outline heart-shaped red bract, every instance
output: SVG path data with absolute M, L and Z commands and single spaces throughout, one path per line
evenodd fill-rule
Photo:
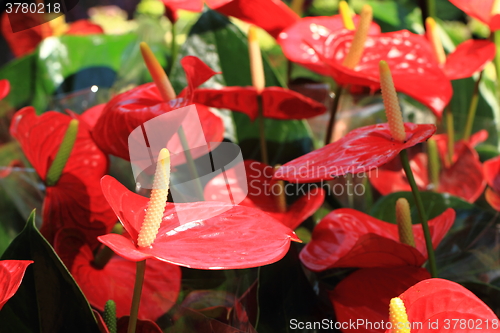
M 403 150 L 425 141 L 435 132 L 436 127 L 430 124 L 424 125 L 418 125 L 411 123 L 405 123 L 406 141 L 402 143 L 394 141 L 390 133 L 388 123 L 358 128 L 350 132 L 346 136 L 339 140 L 289 162 L 285 164 L 276 171 L 274 178 L 301 183 L 332 179 L 348 173 L 356 174 L 369 171 L 390 161 Z
M 489 26 L 490 30 L 494 31 L 500 29 L 500 15 L 498 14 L 492 15 L 492 11 L 494 0 L 450 0 L 450 2 L 466 13 L 468 15 L 475 18 Z
M 499 156 L 492 159 L 485 161 L 483 166 L 484 174 L 485 179 L 489 186 L 485 194 L 486 199 L 491 206 L 496 210 L 500 211 L 500 156 Z
M 500 326 L 500 322 L 491 309 L 476 296 L 471 292 L 459 284 L 454 282 L 442 279 L 435 278 L 422 281 L 411 287 L 399 296 L 402 300 L 405 306 L 409 322 L 414 323 L 419 322 L 423 324 L 422 329 L 412 329 L 412 333 L 435 331 L 439 333 L 444 332 L 465 332 L 469 333 L 476 332 L 497 332 Z M 428 324 L 438 322 L 434 329 L 429 329 Z M 390 333 L 391 329 L 384 332 Z
M 443 69 L 446 76 L 449 80 L 455 80 L 470 77 L 475 73 L 482 70 L 486 64 L 494 58 L 496 53 L 495 44 L 487 40 L 475 40 L 471 39 L 458 45 L 455 51 L 448 55 Z
M 207 5 L 211 8 L 225 15 L 234 17 L 262 28 L 275 38 L 277 38 L 280 32 L 299 20 L 299 16 L 289 8 L 286 4 L 279 0 L 233 0 L 229 1 L 225 0 L 206 0 Z
M 317 186 L 313 186 L 310 192 L 303 189 L 298 192 L 304 194 L 292 204 L 288 208 L 286 212 L 281 212 L 278 203 L 278 197 L 283 190 L 283 194 L 293 195 L 285 187 L 282 191 L 280 187 L 276 186 L 276 182 L 272 180 L 274 169 L 270 166 L 256 161 L 248 160 L 244 162 L 246 174 L 246 184 L 238 185 L 238 178 L 233 169 L 226 170 L 225 175 L 220 174 L 208 182 L 205 188 L 204 195 L 206 200 L 220 201 L 228 197 L 227 184 L 231 184 L 231 191 L 234 197 L 237 190 L 239 194 L 244 194 L 243 189 L 248 189 L 248 193 L 246 197 L 239 205 L 250 207 L 262 210 L 291 229 L 295 229 L 321 206 L 324 200 L 325 194 L 324 190 Z
M 27 260 L 2 260 L 0 263 L 0 310 L 11 297 L 15 294 L 19 287 L 21 283 L 26 270 L 27 266 L 34 262 L 33 261 Z
M 282 258 L 288 250 L 291 240 L 298 240 L 294 232 L 260 210 L 217 202 L 197 202 L 181 204 L 167 203 L 164 213 L 164 218 L 154 243 L 148 248 L 139 248 L 135 245 L 140 228 L 143 222 L 148 199 L 131 192 L 112 177 L 106 175 L 102 180 L 102 188 L 105 196 L 131 238 L 120 235 L 110 234 L 99 237 L 99 240 L 121 256 L 132 261 L 139 261 L 152 258 L 182 266 L 200 269 L 231 269 L 255 267 L 272 263 Z M 189 212 L 189 221 L 180 222 L 177 216 L 178 211 Z M 214 217 L 206 219 L 207 214 Z
M 307 268 L 314 271 L 321 271 L 336 267 L 383 267 L 408 266 L 421 266 L 427 258 L 426 246 L 421 224 L 413 225 L 416 248 L 399 242 L 397 225 L 382 221 L 353 209 L 337 209 L 325 216 L 313 231 L 311 240 L 300 253 L 300 259 Z M 443 213 L 428 222 L 431 234 L 433 246 L 437 246 L 454 222 L 455 214 L 454 209 L 448 209 Z
M 43 209 L 43 223 L 40 231 L 52 245 L 56 231 L 64 227 L 70 227 L 77 228 L 86 234 L 88 243 L 93 247 L 98 244 L 96 237 L 110 231 L 116 221 L 113 211 L 104 199 L 100 185 L 100 179 L 108 170 L 108 158 L 95 144 L 90 135 L 86 122 L 80 121 L 76 140 L 70 156 L 57 183 L 53 186 L 47 186 Z M 36 115 L 34 107 L 26 107 L 16 113 L 11 123 L 10 132 L 19 142 L 27 158 L 35 169 L 40 178 L 45 182 L 47 173 L 55 157 L 72 117 L 53 111 L 47 112 L 40 116 Z
M 2 80 L 0 80 L 0 100 L 4 99 L 9 93 L 10 91 L 10 84 L 8 80 L 4 79 Z
M 384 332 L 384 328 L 375 329 L 373 323 L 378 323 L 387 321 L 388 307 L 390 300 L 420 281 L 430 278 L 430 275 L 426 269 L 420 267 L 406 266 L 386 268 L 369 268 L 361 269 L 353 273 L 341 281 L 329 295 L 330 300 L 334 308 L 337 322 L 342 323 L 348 323 L 352 322 L 360 324 L 353 327 L 346 324 L 342 328 L 342 332 L 346 333 L 363 332 L 371 333 Z M 363 322 L 359 321 L 361 318 Z
M 105 303 L 111 299 L 116 303 L 116 313 L 118 318 L 129 314 L 133 296 L 130 292 L 134 287 L 136 268 L 135 263 L 124 259 L 118 256 L 113 256 L 103 268 L 97 268 L 94 264 L 94 254 L 83 238 L 73 229 L 63 229 L 58 233 L 55 243 L 55 248 L 58 254 L 82 290 L 90 304 L 98 310 L 103 311 Z M 147 260 L 147 265 L 141 298 L 141 302 L 138 315 L 140 319 L 156 320 L 165 313 L 175 304 L 180 290 L 181 272 L 179 266 L 173 265 L 155 260 Z
M 304 119 L 314 117 L 323 114 L 326 110 L 324 105 L 309 98 L 297 92 L 279 87 L 268 87 L 263 90 L 260 95 L 262 99 L 263 117 L 283 120 L 290 119 Z M 194 102 L 217 108 L 225 108 L 244 113 L 248 115 L 253 120 L 258 117 L 259 113 L 258 94 L 255 88 L 251 87 L 228 87 L 219 89 L 197 89 L 194 94 Z
M 330 67 L 330 74 L 339 85 L 358 85 L 367 86 L 373 89 L 379 89 L 379 63 L 383 60 L 387 62 L 390 68 L 396 90 L 406 94 L 430 108 L 439 119 L 443 110 L 450 100 L 453 92 L 451 84 L 438 64 L 431 47 L 425 37 L 404 30 L 367 36 L 363 55 L 357 66 L 353 70 L 342 65 L 352 43 L 354 32 L 334 34 L 333 38 L 329 36 L 320 36 L 318 43 L 324 43 L 323 49 L 312 49 L 326 66 Z
M 288 59 L 322 75 L 329 75 L 330 71 L 329 66 L 324 63 L 314 50 L 318 50 L 322 54 L 328 54 L 328 51 L 323 49 L 326 47 L 324 37 L 334 38 L 334 34 L 345 29 L 341 15 L 332 15 L 334 16 L 306 17 L 297 22 L 283 31 L 279 36 L 277 40 L 282 48 L 283 52 Z M 369 34 L 372 35 L 380 34 L 381 30 L 377 23 L 372 22 L 370 27 Z M 353 23 L 358 26 L 360 15 L 353 15 Z
M 436 191 L 440 193 L 448 193 L 473 203 L 482 193 L 486 184 L 483 178 L 482 166 L 477 153 L 471 146 L 463 141 L 460 141 L 455 144 L 456 159 L 450 167 L 444 167 L 444 163 L 441 163 L 442 167 L 439 177 L 439 184 Z M 412 191 L 402 166 L 397 170 L 386 168 L 383 166 L 370 174 L 370 182 L 383 196 L 394 192 L 403 191 Z M 428 156 L 424 153 L 417 153 L 410 161 L 410 165 L 417 184 L 420 190 L 430 190 L 432 185 L 428 173 Z M 463 179 L 468 179 L 464 183 Z
M 193 96 L 194 89 L 207 80 L 216 73 L 195 56 L 183 57 L 181 63 L 186 73 L 188 85 L 179 96 L 179 98 L 168 103 L 164 102 L 155 84 L 149 83 L 142 85 L 114 97 L 105 107 L 92 132 L 92 136 L 101 149 L 105 152 L 122 158 L 126 160 L 130 160 L 128 148 L 128 139 L 131 132 L 146 121 L 168 112 L 190 104 Z M 222 120 L 214 114 L 205 106 L 198 104 L 196 107 L 204 134 L 206 142 L 220 142 L 223 138 L 224 128 Z M 189 142 L 191 137 L 190 132 L 185 133 Z

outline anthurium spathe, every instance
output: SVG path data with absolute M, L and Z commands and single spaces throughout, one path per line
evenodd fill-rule
M 351 209 L 338 209 L 325 216 L 313 231 L 311 240 L 300 253 L 300 259 L 307 268 L 314 271 L 321 271 L 336 267 L 384 267 L 407 266 L 420 266 L 425 262 L 427 255 L 424 237 L 421 225 L 412 225 L 415 240 L 416 248 L 399 242 L 398 229 L 397 225 L 382 221 L 358 211 Z M 432 245 L 436 247 L 454 222 L 455 214 L 454 209 L 450 209 L 428 222 L 432 238 Z
M 485 161 L 483 167 L 485 179 L 489 186 L 485 193 L 485 197 L 488 202 L 495 210 L 500 211 L 500 156 L 489 160 Z
M 46 192 L 43 207 L 43 223 L 40 231 L 48 241 L 53 244 L 55 234 L 61 227 L 72 227 L 83 230 L 92 249 L 98 244 L 96 237 L 110 231 L 116 221 L 113 212 L 103 197 L 99 181 L 108 170 L 108 158 L 96 145 L 90 135 L 90 131 L 84 121 L 78 123 L 75 141 L 65 165 L 61 171 L 60 177 L 53 184 L 54 179 L 48 179 L 48 175 L 67 131 L 74 118 L 54 111 L 47 112 L 40 116 L 36 115 L 34 107 L 26 107 L 16 113 L 11 123 L 10 132 L 19 142 L 25 155 L 36 171 L 39 176 L 46 186 Z
M 116 305 L 116 314 L 118 318 L 129 314 L 132 301 L 132 296 L 130 292 L 134 286 L 136 265 L 132 262 L 115 255 L 102 267 L 96 261 L 93 251 L 79 232 L 74 229 L 63 229 L 58 232 L 55 242 L 55 249 L 59 256 L 71 273 L 91 305 L 102 312 L 107 300 L 113 300 Z M 166 312 L 175 304 L 180 290 L 181 276 L 181 271 L 178 266 L 160 262 L 156 260 L 148 260 L 142 296 L 143 300 L 139 309 L 139 319 L 146 319 L 155 321 Z
M 491 31 L 495 31 L 500 29 L 500 8 L 498 8 L 498 0 L 450 0 L 450 2 L 463 11 L 468 15 L 475 18 L 489 26 Z
M 272 263 L 283 257 L 288 250 L 291 240 L 299 240 L 291 230 L 260 210 L 242 206 L 234 206 L 227 210 L 229 204 L 217 202 L 197 202 L 181 204 L 167 203 L 159 231 L 152 245 L 147 247 L 138 247 L 138 234 L 144 219 L 148 199 L 129 191 L 115 179 L 106 175 L 101 182 L 104 195 L 131 238 L 120 235 L 110 234 L 99 237 L 99 240 L 121 256 L 132 261 L 139 261 L 152 258 L 182 266 L 201 269 L 228 269 L 253 267 Z M 180 222 L 178 216 L 179 212 L 189 212 L 189 221 Z M 203 218 L 208 211 L 212 217 L 208 219 Z M 225 211 L 217 216 L 216 211 Z
M 447 280 L 434 278 L 425 280 L 418 283 L 411 287 L 400 295 L 399 298 L 403 302 L 409 323 L 413 323 L 411 332 L 424 332 L 428 331 L 441 332 L 498 332 L 500 325 L 499 319 L 487 305 L 471 292 L 459 284 Z M 414 325 L 417 323 L 422 323 L 421 328 Z M 389 328 L 385 333 L 393 333 Z
M 264 88 L 260 95 L 254 87 L 226 87 L 218 89 L 199 88 L 194 91 L 194 102 L 217 108 L 225 108 L 241 112 L 247 114 L 253 121 L 259 116 L 259 106 L 258 97 L 260 96 L 262 100 L 263 117 L 283 120 L 290 119 L 304 119 L 314 117 L 323 114 L 326 110 L 324 105 L 294 91 L 279 87 L 270 87 Z
M 206 200 L 221 201 L 228 196 L 228 188 L 226 182 L 231 185 L 231 195 L 234 197 L 240 194 L 245 194 L 243 188 L 248 189 L 248 193 L 245 198 L 239 205 L 250 207 L 262 210 L 291 229 L 295 229 L 305 220 L 315 212 L 323 203 L 325 195 L 324 190 L 317 186 L 313 186 L 311 191 L 303 191 L 303 195 L 287 208 L 286 205 L 286 195 L 293 193 L 288 193 L 286 185 L 282 186 L 272 179 L 275 168 L 256 161 L 248 160 L 244 162 L 246 174 L 245 184 L 236 185 L 241 181 L 233 169 L 228 170 L 210 180 L 205 187 L 204 196 Z M 284 208 L 280 205 L 282 201 L 279 200 L 284 199 Z M 238 191 L 241 193 L 234 193 Z
M 441 117 L 442 111 L 451 99 L 452 89 L 449 79 L 445 76 L 436 59 L 431 46 L 425 37 L 403 30 L 394 32 L 366 36 L 362 57 L 354 68 L 349 68 L 343 64 L 353 42 L 355 32 L 340 33 L 331 39 L 327 36 L 319 36 L 318 44 L 324 43 L 324 47 L 320 49 L 310 49 L 330 68 L 329 74 L 339 85 L 356 85 L 367 86 L 374 90 L 380 88 L 378 67 L 381 60 L 385 60 L 391 69 L 393 80 L 397 91 L 404 93 L 430 108 L 437 117 Z
M 273 178 L 302 183 L 333 179 L 348 173 L 354 174 L 369 171 L 390 161 L 403 150 L 425 141 L 434 134 L 436 127 L 430 124 L 424 125 L 419 125 L 411 123 L 405 123 L 406 139 L 403 143 L 393 139 L 389 129 L 389 125 L 385 123 L 355 129 L 339 140 L 289 162 L 280 167 L 275 174 Z
M 146 121 L 170 111 L 192 103 L 192 96 L 194 89 L 216 74 L 198 58 L 191 56 L 182 58 L 181 63 L 186 73 L 188 85 L 176 99 L 166 103 L 155 83 L 148 83 L 137 87 L 116 96 L 107 103 L 92 132 L 92 136 L 101 149 L 107 153 L 129 160 L 128 139 L 131 132 Z M 224 129 L 222 120 L 214 114 L 205 106 L 198 104 L 196 106 L 205 137 L 206 142 L 220 142 L 223 138 Z M 188 142 L 191 136 L 187 133 Z
M 447 193 L 462 198 L 467 201 L 474 202 L 483 192 L 485 185 L 482 169 L 478 154 L 470 145 L 463 141 L 455 143 L 455 159 L 451 165 L 447 167 L 443 162 L 441 164 L 438 187 L 434 188 L 428 172 L 428 155 L 425 153 L 417 153 L 411 160 L 410 165 L 414 174 L 417 184 L 421 190 L 432 190 L 442 193 Z M 410 190 L 410 186 L 401 165 L 398 168 L 388 168 L 385 166 L 380 167 L 376 172 L 370 174 L 370 182 L 383 196 L 394 192 Z M 467 182 L 461 181 L 466 178 Z
M 4 305 L 15 293 L 19 287 L 22 281 L 26 268 L 34 261 L 28 260 L 2 260 L 0 263 L 0 311 Z
M 328 54 L 329 50 L 323 50 L 327 46 L 324 39 L 319 37 L 325 37 L 329 39 L 334 39 L 336 34 L 342 32 L 346 32 L 344 24 L 341 15 L 335 15 L 330 17 L 323 16 L 317 17 L 307 17 L 303 18 L 280 33 L 277 41 L 280 45 L 286 57 L 291 61 L 298 63 L 315 72 L 325 75 L 330 75 L 330 69 L 328 65 L 324 63 L 322 58 L 318 57 L 314 49 L 322 53 Z M 372 22 L 370 25 L 369 35 L 373 35 L 380 34 L 380 28 L 376 23 Z M 359 22 L 359 15 L 354 15 L 353 21 L 356 27 Z
M 8 80 L 4 79 L 2 80 L 0 80 L 0 100 L 4 99 L 9 93 L 10 91 L 10 84 Z
M 387 313 L 388 305 L 391 299 L 399 295 L 410 287 L 423 280 L 429 279 L 431 276 L 424 268 L 412 266 L 400 266 L 402 267 L 384 268 L 366 268 L 358 270 L 341 281 L 329 295 L 330 300 L 334 308 L 337 321 L 341 323 L 357 322 L 358 319 L 363 319 L 363 322 L 359 322 L 360 325 L 353 328 L 346 325 L 342 329 L 342 333 L 352 333 L 361 331 L 369 333 L 384 332 L 386 327 L 378 323 L 387 322 Z

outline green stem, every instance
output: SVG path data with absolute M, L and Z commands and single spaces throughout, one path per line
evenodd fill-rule
M 144 279 L 146 267 L 146 261 L 144 260 L 136 263 L 136 277 L 134 289 L 131 309 L 130 314 L 128 329 L 127 333 L 135 333 L 141 296 Z
M 46 175 L 46 186 L 52 186 L 56 184 L 61 176 L 64 168 L 68 160 L 76 140 L 78 132 L 79 123 L 77 119 L 72 119 L 69 124 L 61 143 L 54 159 Z
M 430 273 L 433 278 L 437 277 L 437 269 L 432 240 L 422 199 L 416 183 L 411 169 L 407 152 L 404 150 L 400 152 L 400 158 L 407 178 L 410 184 L 412 191 L 417 207 L 419 217 L 423 230 L 427 250 L 430 269 Z
M 453 162 L 454 146 L 455 141 L 454 132 L 454 121 L 453 116 L 450 105 L 448 105 L 445 109 L 446 127 L 448 139 L 447 144 L 447 149 L 446 160 L 448 167 L 449 165 L 450 167 Z
M 474 119 L 476 112 L 479 99 L 479 85 L 484 71 L 481 71 L 477 80 L 475 84 L 471 101 L 469 107 L 466 125 L 465 128 L 463 138 L 466 142 L 467 141 L 471 138 L 470 137 L 472 130 Z
M 203 201 L 204 199 L 203 187 L 200 180 L 194 160 L 191 154 L 190 149 L 186 135 L 182 125 L 178 128 L 178 133 L 180 140 L 182 146 L 184 151 L 188 167 L 189 170 L 194 181 L 195 181 L 196 187 L 197 196 L 200 201 Z
M 335 120 L 338 109 L 339 103 L 343 89 L 342 86 L 338 85 L 336 89 L 334 98 L 330 111 L 330 118 L 327 126 L 327 130 L 324 144 L 327 145 L 332 142 L 334 129 L 335 124 Z
M 172 37 L 171 44 L 171 60 L 167 67 L 167 75 L 170 76 L 172 69 L 177 57 L 178 51 L 178 45 L 176 42 L 176 34 L 177 36 L 176 29 L 176 24 L 172 22 L 171 27 L 171 33 Z
M 500 98 L 500 30 L 496 30 L 498 31 L 493 32 L 493 38 L 496 48 L 496 54 L 494 59 L 494 63 L 496 71 L 497 85 L 497 98 Z
M 427 14 L 428 17 L 436 18 L 436 7 L 435 0 L 426 0 Z
M 257 97 L 258 101 L 258 105 L 259 137 L 260 141 L 261 159 L 263 164 L 269 165 L 269 164 L 266 139 L 265 134 L 265 119 L 263 115 L 263 107 L 262 98 L 260 95 Z
M 261 271 L 261 267 L 260 265 L 257 269 L 257 281 L 256 300 L 257 308 L 256 319 L 254 328 L 257 333 L 257 331 L 260 319 L 260 305 L 259 303 L 260 299 L 259 295 L 260 291 L 260 281 Z
M 427 143 L 428 153 L 429 169 L 431 178 L 431 182 L 433 186 L 433 191 L 437 191 L 439 186 L 439 175 L 440 167 L 437 146 L 436 141 L 432 139 L 429 139 Z

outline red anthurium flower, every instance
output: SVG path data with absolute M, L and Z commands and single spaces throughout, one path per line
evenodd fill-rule
M 43 206 L 43 223 L 40 231 L 48 241 L 53 244 L 55 233 L 63 227 L 73 227 L 83 231 L 92 247 L 98 244 L 96 236 L 109 232 L 116 222 L 116 218 L 103 196 L 99 181 L 102 176 L 108 171 L 108 157 L 96 146 L 84 121 L 79 124 L 75 143 L 61 176 L 55 185 L 46 186 L 46 194 Z M 47 173 L 55 158 L 72 117 L 53 111 L 47 112 L 40 116 L 36 115 L 34 107 L 26 107 L 16 113 L 11 123 L 10 132 L 19 142 L 27 158 L 33 166 L 43 182 L 47 181 Z
M 312 44 L 308 52 L 315 53 L 329 69 L 329 73 L 339 85 L 358 85 L 367 86 L 373 89 L 378 89 L 380 85 L 379 80 L 379 62 L 384 59 L 390 67 L 396 90 L 406 94 L 430 108 L 436 116 L 440 117 L 444 108 L 452 97 L 452 87 L 436 60 L 431 46 L 424 36 L 413 34 L 406 30 L 367 36 L 362 57 L 353 70 L 344 66 L 343 62 L 353 42 L 354 32 L 347 32 L 343 30 L 336 34 L 323 36 L 319 35 L 319 39 L 316 44 L 321 44 L 325 46 L 316 50 Z
M 323 114 L 326 110 L 324 105 L 294 91 L 279 87 L 269 87 L 264 89 L 260 94 L 262 100 L 263 116 L 267 118 L 280 119 L 302 119 L 314 117 Z M 194 95 L 194 101 L 201 104 L 217 108 L 225 108 L 245 113 L 253 120 L 259 115 L 258 92 L 254 87 L 227 87 L 219 89 L 196 89 Z
M 91 305 L 98 310 L 103 311 L 105 304 L 108 300 L 113 300 L 116 304 L 117 317 L 129 315 L 133 296 L 130 292 L 134 286 L 136 265 L 132 262 L 115 255 L 101 269 L 96 265 L 93 251 L 79 232 L 72 229 L 63 229 L 56 235 L 55 248 L 62 261 L 63 261 L 82 290 Z M 156 320 L 170 309 L 176 302 L 180 289 L 181 272 L 179 266 L 162 263 L 156 260 L 148 260 L 142 295 L 143 300 L 139 309 L 139 319 Z
M 406 140 L 403 144 L 394 140 L 390 133 L 388 123 L 363 127 L 353 130 L 341 139 L 324 147 L 302 156 L 285 164 L 276 171 L 274 178 L 300 183 L 327 180 L 349 173 L 355 174 L 362 172 L 367 172 L 390 161 L 404 149 L 411 147 L 428 139 L 436 130 L 435 125 L 418 125 L 411 123 L 405 123 Z
M 323 59 L 319 58 L 317 54 L 310 50 L 318 50 L 324 53 L 328 53 L 328 50 L 322 50 L 326 47 L 324 38 L 320 38 L 320 36 L 333 38 L 335 33 L 342 31 L 346 32 L 341 15 L 335 15 L 330 17 L 306 17 L 284 30 L 279 36 L 277 40 L 287 58 L 292 61 L 298 63 L 311 70 L 324 75 L 330 75 L 330 67 L 323 62 Z M 376 23 L 372 22 L 370 28 L 369 34 L 372 35 L 380 34 L 380 28 Z M 357 26 L 359 22 L 359 14 L 353 17 L 354 24 Z
M 162 0 L 166 10 L 166 15 L 173 24 L 178 20 L 178 16 L 177 12 L 179 9 L 196 12 L 200 12 L 203 10 L 203 6 L 204 0 Z
M 4 99 L 9 93 L 10 91 L 10 84 L 8 80 L 4 79 L 2 80 L 0 80 L 0 100 Z
M 64 23 L 64 18 L 61 18 L 37 25 L 42 20 L 38 13 L 22 13 L 18 13 L 7 15 L 6 11 L 2 17 L 2 33 L 9 45 L 12 51 L 16 57 L 20 57 L 33 51 L 43 39 L 52 36 L 58 36 L 62 34 L 75 35 L 102 34 L 104 31 L 100 26 L 92 23 L 87 20 L 81 20 L 68 24 Z M 21 27 L 32 27 L 14 33 L 12 27 L 14 25 Z
M 27 260 L 4 260 L 0 262 L 0 310 L 11 297 L 15 294 L 21 283 L 26 270 L 27 266 L 34 262 L 33 261 Z
M 495 44 L 487 40 L 469 40 L 462 43 L 452 53 L 447 56 L 443 69 L 446 76 L 449 80 L 455 80 L 470 77 L 475 73 L 482 70 L 486 64 L 494 58 L 496 51 Z
M 397 225 L 382 221 L 360 212 L 352 209 L 338 209 L 325 216 L 312 232 L 312 239 L 300 253 L 300 259 L 307 268 L 314 271 L 321 271 L 336 267 L 371 267 L 420 266 L 425 262 L 427 255 L 422 227 L 417 224 L 412 226 L 415 239 L 416 248 L 399 242 L 399 238 Z M 433 247 L 437 246 L 454 222 L 455 214 L 454 209 L 447 209 L 444 213 L 429 221 L 429 227 L 431 232 Z
M 442 279 L 435 278 L 425 280 L 418 283 L 411 287 L 398 297 L 403 301 L 409 323 L 422 323 L 422 328 L 417 328 L 413 327 L 410 332 L 425 332 L 429 331 L 442 332 L 497 332 L 500 327 L 499 319 L 495 315 L 492 310 L 471 292 L 459 284 L 454 282 Z M 392 331 L 388 329 L 385 333 L 391 333 Z
M 277 38 L 279 33 L 299 20 L 299 16 L 283 2 L 279 0 L 254 0 L 250 1 L 242 0 L 206 0 L 207 5 L 212 9 L 216 10 L 221 13 L 228 16 L 232 16 L 257 26 L 267 31 L 272 37 Z
M 248 193 L 246 197 L 239 205 L 260 209 L 265 212 L 291 229 L 297 228 L 301 223 L 315 212 L 323 203 L 325 194 L 323 189 L 316 186 L 310 191 L 306 193 L 288 207 L 280 208 L 279 199 L 279 195 L 287 195 L 286 186 L 282 187 L 272 180 L 274 170 L 272 167 L 256 161 L 248 160 L 244 162 L 247 178 L 240 187 L 234 185 L 241 181 L 232 169 L 226 171 L 225 175 L 221 174 L 209 181 L 205 188 L 204 194 L 205 200 L 223 201 L 223 198 L 228 198 L 228 189 L 226 183 L 232 184 L 231 189 L 233 197 L 239 194 L 234 191 L 239 191 L 244 195 L 243 189 L 248 189 Z
M 227 210 L 229 204 L 214 202 L 197 202 L 181 204 L 167 203 L 158 235 L 150 247 L 138 247 L 137 242 L 139 230 L 144 220 L 148 199 L 131 192 L 112 177 L 106 175 L 102 180 L 102 189 L 106 198 L 122 223 L 130 238 L 121 235 L 111 234 L 99 237 L 99 240 L 121 256 L 132 261 L 142 261 L 149 257 L 183 266 L 200 269 L 225 269 L 248 268 L 272 263 L 283 257 L 288 250 L 291 240 L 299 240 L 291 230 L 259 210 L 241 206 L 232 206 Z M 180 211 L 189 212 L 189 220 L 181 224 L 177 216 Z M 216 211 L 225 211 L 217 216 Z M 214 217 L 205 219 L 207 214 Z
M 485 179 L 489 186 L 485 193 L 485 197 L 488 202 L 495 210 L 500 211 L 500 156 L 485 161 L 483 167 Z
M 181 63 L 186 73 L 188 83 L 188 87 L 181 92 L 178 99 L 166 103 L 163 99 L 154 83 L 144 84 L 114 97 L 104 108 L 100 117 L 94 127 L 92 134 L 95 141 L 104 152 L 129 160 L 128 137 L 133 130 L 150 119 L 191 103 L 193 90 L 216 73 L 196 57 L 189 56 L 182 59 Z M 205 137 L 206 142 L 220 142 L 223 138 L 224 128 L 222 120 L 214 114 L 205 106 L 198 104 L 196 106 Z M 187 133 L 188 142 L 191 136 Z
M 468 15 L 475 18 L 489 26 L 492 31 L 500 29 L 500 13 L 498 10 L 494 10 L 493 5 L 496 0 L 451 0 L 449 1 L 466 13 Z
M 442 163 L 441 171 L 439 177 L 439 185 L 436 191 L 442 193 L 448 193 L 455 196 L 460 197 L 469 202 L 474 202 L 483 192 L 485 185 L 483 177 L 482 167 L 477 152 L 467 143 L 461 141 L 456 143 L 455 148 L 455 160 L 451 166 L 447 167 Z M 370 173 L 370 180 L 372 184 L 383 196 L 394 192 L 403 191 L 410 191 L 411 189 L 401 164 L 399 164 L 399 168 L 396 169 L 383 166 L 374 173 Z M 410 166 L 412 170 L 419 189 L 424 190 L 428 190 L 432 189 L 432 185 L 428 171 L 428 155 L 424 153 L 417 153 L 410 161 Z M 462 181 L 466 178 L 467 182 Z
M 329 295 L 330 300 L 334 308 L 337 322 L 342 323 L 346 323 L 342 330 L 343 333 L 352 333 L 361 331 L 369 333 L 384 332 L 386 328 L 379 323 L 387 321 L 388 305 L 391 299 L 398 296 L 407 289 L 420 281 L 428 279 L 431 277 L 427 270 L 421 267 L 407 266 L 391 268 L 369 268 L 361 269 L 353 273 L 341 281 Z M 353 328 L 347 324 L 350 322 L 360 323 Z M 363 318 L 363 322 L 357 321 Z

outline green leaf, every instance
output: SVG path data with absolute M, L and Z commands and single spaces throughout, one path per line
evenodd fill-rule
M 4 66 L 0 70 L 0 79 L 8 79 L 10 83 L 11 89 L 10 93 L 4 100 L 14 107 L 17 108 L 28 105 L 34 92 L 35 86 L 35 72 L 36 56 L 31 54 L 12 61 Z
M 24 229 L 12 243 L 2 256 L 1 260 L 33 260 L 34 264 L 29 266 L 18 291 L 5 305 L 0 314 L 0 325 L 2 333 L 9 333 L 38 332 L 43 333 L 66 332 L 78 333 L 99 332 L 96 320 L 86 299 L 66 268 L 52 248 L 35 227 L 35 213 L 33 210 Z
M 217 75 L 205 84 L 205 87 L 220 88 L 220 86 L 251 86 L 251 79 L 248 50 L 246 36 L 233 24 L 225 17 L 214 11 L 209 10 L 202 14 L 198 21 L 192 28 L 179 53 L 179 59 L 187 55 L 197 56 L 215 71 L 221 71 L 223 75 Z M 305 122 L 296 120 L 284 121 L 269 119 L 265 119 L 266 133 L 269 155 L 271 163 L 282 163 L 308 152 L 312 149 L 312 141 L 309 129 Z M 258 140 L 258 123 L 250 121 L 247 116 L 236 112 L 222 114 L 226 125 L 232 125 L 224 136 L 238 141 L 245 159 L 258 159 L 260 155 Z M 283 86 L 283 81 L 277 76 L 264 53 L 264 66 L 266 86 Z M 176 91 L 180 91 L 187 85 L 185 76 L 180 65 L 175 63 L 170 78 Z

